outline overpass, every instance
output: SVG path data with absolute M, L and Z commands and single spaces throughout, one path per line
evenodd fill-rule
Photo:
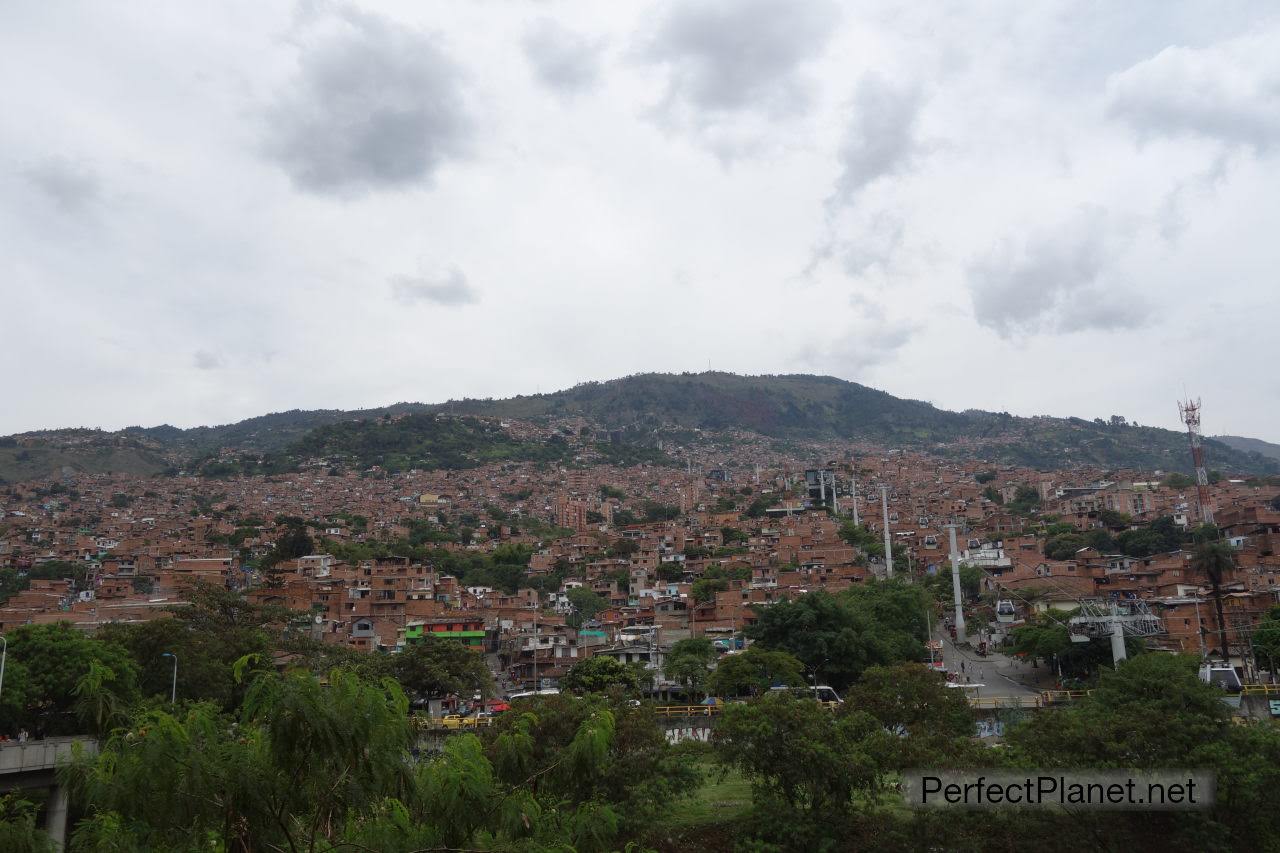
M 88 754 L 96 754 L 97 742 L 93 738 L 72 736 L 49 738 L 22 743 L 8 742 L 0 745 L 0 793 L 18 789 L 48 789 L 49 797 L 46 813 L 45 829 L 59 851 L 65 848 L 68 811 L 68 797 L 65 787 L 58 782 L 56 769 L 71 760 L 74 745 L 79 743 Z

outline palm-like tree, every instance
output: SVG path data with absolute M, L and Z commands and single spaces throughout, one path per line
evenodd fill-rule
M 1234 556 L 1230 546 L 1222 542 L 1202 542 L 1196 548 L 1191 561 L 1191 567 L 1205 575 L 1209 583 L 1214 601 L 1218 624 L 1219 640 L 1223 657 L 1229 661 L 1229 650 L 1227 639 L 1221 587 L 1225 574 L 1234 567 Z

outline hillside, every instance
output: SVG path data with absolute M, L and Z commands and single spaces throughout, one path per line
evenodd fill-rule
M 461 469 L 497 461 L 559 461 L 565 457 L 569 446 L 559 435 L 548 441 L 524 441 L 513 438 L 495 424 L 471 418 L 443 417 L 433 414 L 417 413 L 394 419 L 367 419 L 330 424 L 316 428 L 288 448 L 287 453 L 296 459 L 317 458 L 349 462 L 364 469 L 376 464 L 391 472 L 412 468 L 431 469 Z
M 493 425 L 456 415 L 522 419 L 545 424 L 555 419 L 576 418 L 635 437 L 657 429 L 740 430 L 783 440 L 859 440 L 886 447 L 919 449 L 958 459 L 981 459 L 1047 469 L 1087 465 L 1148 470 L 1189 471 L 1190 457 L 1183 432 L 1076 418 L 1020 417 L 977 410 L 954 412 L 832 377 L 805 375 L 749 376 L 710 372 L 695 374 L 641 374 L 607 382 L 587 383 L 558 392 L 496 400 L 459 400 L 441 404 L 403 403 L 361 411 L 322 410 L 273 413 L 232 424 L 183 430 L 171 426 L 133 427 L 114 433 L 85 430 L 53 431 L 0 439 L 0 478 L 12 480 L 59 476 L 64 467 L 87 472 L 115 471 L 149 474 L 188 464 L 224 474 L 289 470 L 308 458 L 332 459 L 359 466 L 460 467 L 495 459 L 553 460 L 562 458 L 566 449 L 512 438 Z M 1249 439 L 1205 440 L 1208 467 L 1234 473 L 1274 473 L 1280 471 L 1280 458 L 1266 454 L 1267 443 Z M 644 446 L 627 445 L 624 454 L 605 447 L 600 459 L 661 461 L 661 455 Z M 217 459 L 221 450 L 240 455 L 231 462 Z M 455 415 L 441 421 L 428 413 Z M 409 416 L 385 421 L 388 414 Z
M 1275 460 L 1280 461 L 1280 444 L 1270 442 L 1258 439 L 1238 436 L 1222 435 L 1213 437 L 1213 440 L 1220 442 L 1234 449 L 1244 452 L 1254 452 Z
M 1075 465 L 1189 471 L 1192 463 L 1183 432 L 1074 418 L 1025 418 L 977 410 L 953 412 L 833 377 L 798 375 L 748 377 L 724 373 L 646 374 L 600 383 L 588 383 L 560 392 L 492 401 L 452 401 L 439 408 L 451 412 L 523 418 L 580 416 L 609 427 L 674 425 L 709 430 L 736 428 L 780 438 L 855 439 L 893 447 L 925 449 L 956 458 L 978 458 L 1042 468 L 1069 467 Z M 1275 460 L 1209 439 L 1205 444 L 1210 466 L 1239 472 L 1266 473 L 1280 470 Z
M 67 473 L 116 473 L 148 476 L 164 472 L 171 464 L 170 452 L 160 443 L 122 434 L 90 430 L 65 430 L 25 434 L 21 437 L 0 438 L 0 482 L 18 482 L 26 480 L 56 479 Z

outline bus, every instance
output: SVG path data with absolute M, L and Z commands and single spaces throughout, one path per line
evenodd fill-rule
M 811 698 L 826 704 L 840 704 L 843 700 L 832 687 L 825 685 L 814 685 L 816 686 L 796 687 L 776 686 L 771 688 L 772 691 L 788 691 L 798 698 Z

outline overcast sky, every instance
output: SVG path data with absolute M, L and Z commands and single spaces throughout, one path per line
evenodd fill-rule
M 1144 424 L 1177 427 L 1176 400 L 1185 390 L 1204 399 L 1204 430 L 1280 440 L 1280 20 L 1274 3 L 1068 2 L 838 4 L 811 0 L 710 0 L 706 2 L 269 2 L 167 3 L 6 0 L 0 13 L 0 311 L 4 359 L 0 433 L 47 427 L 221 423 L 288 408 L 346 408 L 545 391 L 644 371 L 832 374 L 944 407 L 1091 417 L 1121 414 Z

